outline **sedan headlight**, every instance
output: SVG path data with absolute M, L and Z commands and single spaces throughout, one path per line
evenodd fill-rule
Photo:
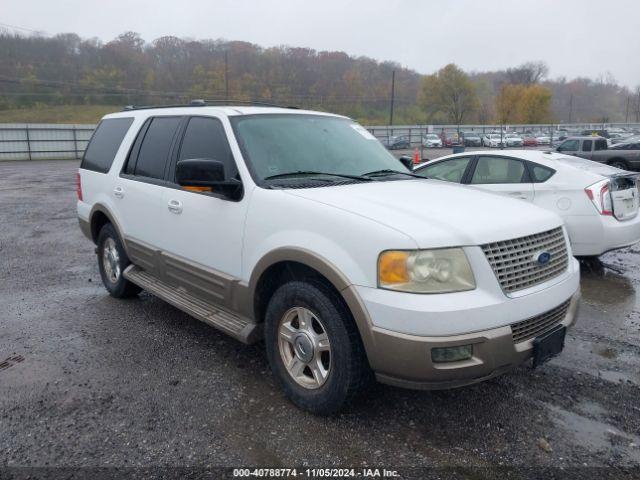
M 382 288 L 413 293 L 443 293 L 473 290 L 476 286 L 474 276 L 464 251 L 460 248 L 448 248 L 448 249 L 385 251 L 380 254 L 378 265 L 378 286 Z

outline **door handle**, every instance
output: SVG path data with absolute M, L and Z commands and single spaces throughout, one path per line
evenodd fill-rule
M 510 192 L 509 195 L 515 198 L 522 199 L 526 199 L 528 198 L 525 194 L 524 192 Z
M 113 191 L 114 196 L 121 199 L 122 198 L 124 197 L 124 191 L 122 187 L 118 186 L 116 186 Z
M 171 213 L 178 214 L 182 213 L 183 207 L 182 202 L 175 200 L 170 200 L 168 203 L 168 209 Z

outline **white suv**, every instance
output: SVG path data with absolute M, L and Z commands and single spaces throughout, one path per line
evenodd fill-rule
M 575 321 L 579 287 L 579 266 L 572 256 L 561 218 L 534 205 L 413 175 L 364 128 L 346 117 L 316 112 L 261 106 L 213 106 L 199 102 L 185 107 L 133 108 L 103 117 L 88 147 L 78 174 L 78 212 L 81 229 L 96 244 L 100 271 L 105 287 L 114 298 L 135 295 L 142 288 L 245 343 L 264 340 L 271 369 L 287 395 L 294 403 L 319 415 L 337 411 L 373 377 L 387 384 L 422 389 L 446 388 L 473 383 L 501 374 L 533 357 L 534 367 L 562 350 L 566 328 Z

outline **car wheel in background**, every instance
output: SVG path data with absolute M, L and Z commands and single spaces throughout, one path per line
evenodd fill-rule
M 613 160 L 608 163 L 610 166 L 624 170 L 628 170 L 628 166 L 626 162 L 623 160 L 615 159 L 617 160 Z

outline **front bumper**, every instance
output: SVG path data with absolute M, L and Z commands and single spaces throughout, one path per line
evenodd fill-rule
M 442 389 L 472 384 L 498 375 L 516 367 L 531 357 L 533 348 L 532 338 L 516 343 L 513 337 L 511 325 L 546 314 L 569 300 L 569 305 L 563 318 L 555 319 L 549 329 L 560 323 L 568 327 L 575 322 L 579 296 L 579 265 L 575 259 L 570 259 L 568 269 L 564 274 L 545 285 L 540 285 L 527 291 L 515 292 L 507 296 L 502 292 L 488 263 L 483 267 L 476 257 L 475 249 L 467 249 L 467 255 L 473 266 L 479 288 L 472 291 L 438 295 L 424 295 L 396 292 L 374 288 L 355 287 L 369 315 L 371 335 L 366 347 L 369 362 L 379 381 L 397 386 L 420 389 Z M 432 348 L 461 346 L 473 344 L 473 355 L 471 359 L 447 363 L 433 363 L 431 355 Z
M 378 360 L 382 367 L 376 371 L 376 379 L 383 383 L 405 388 L 425 390 L 453 388 L 480 382 L 512 370 L 531 358 L 533 351 L 533 338 L 519 343 L 514 343 L 510 325 L 469 334 L 440 337 L 423 337 L 408 335 L 374 328 L 375 343 L 382 356 Z M 431 359 L 431 349 L 437 347 L 468 345 L 473 344 L 473 357 L 467 360 L 445 363 L 434 363 Z M 572 326 L 576 320 L 580 295 L 577 291 L 571 298 L 567 313 L 560 323 L 567 327 Z

